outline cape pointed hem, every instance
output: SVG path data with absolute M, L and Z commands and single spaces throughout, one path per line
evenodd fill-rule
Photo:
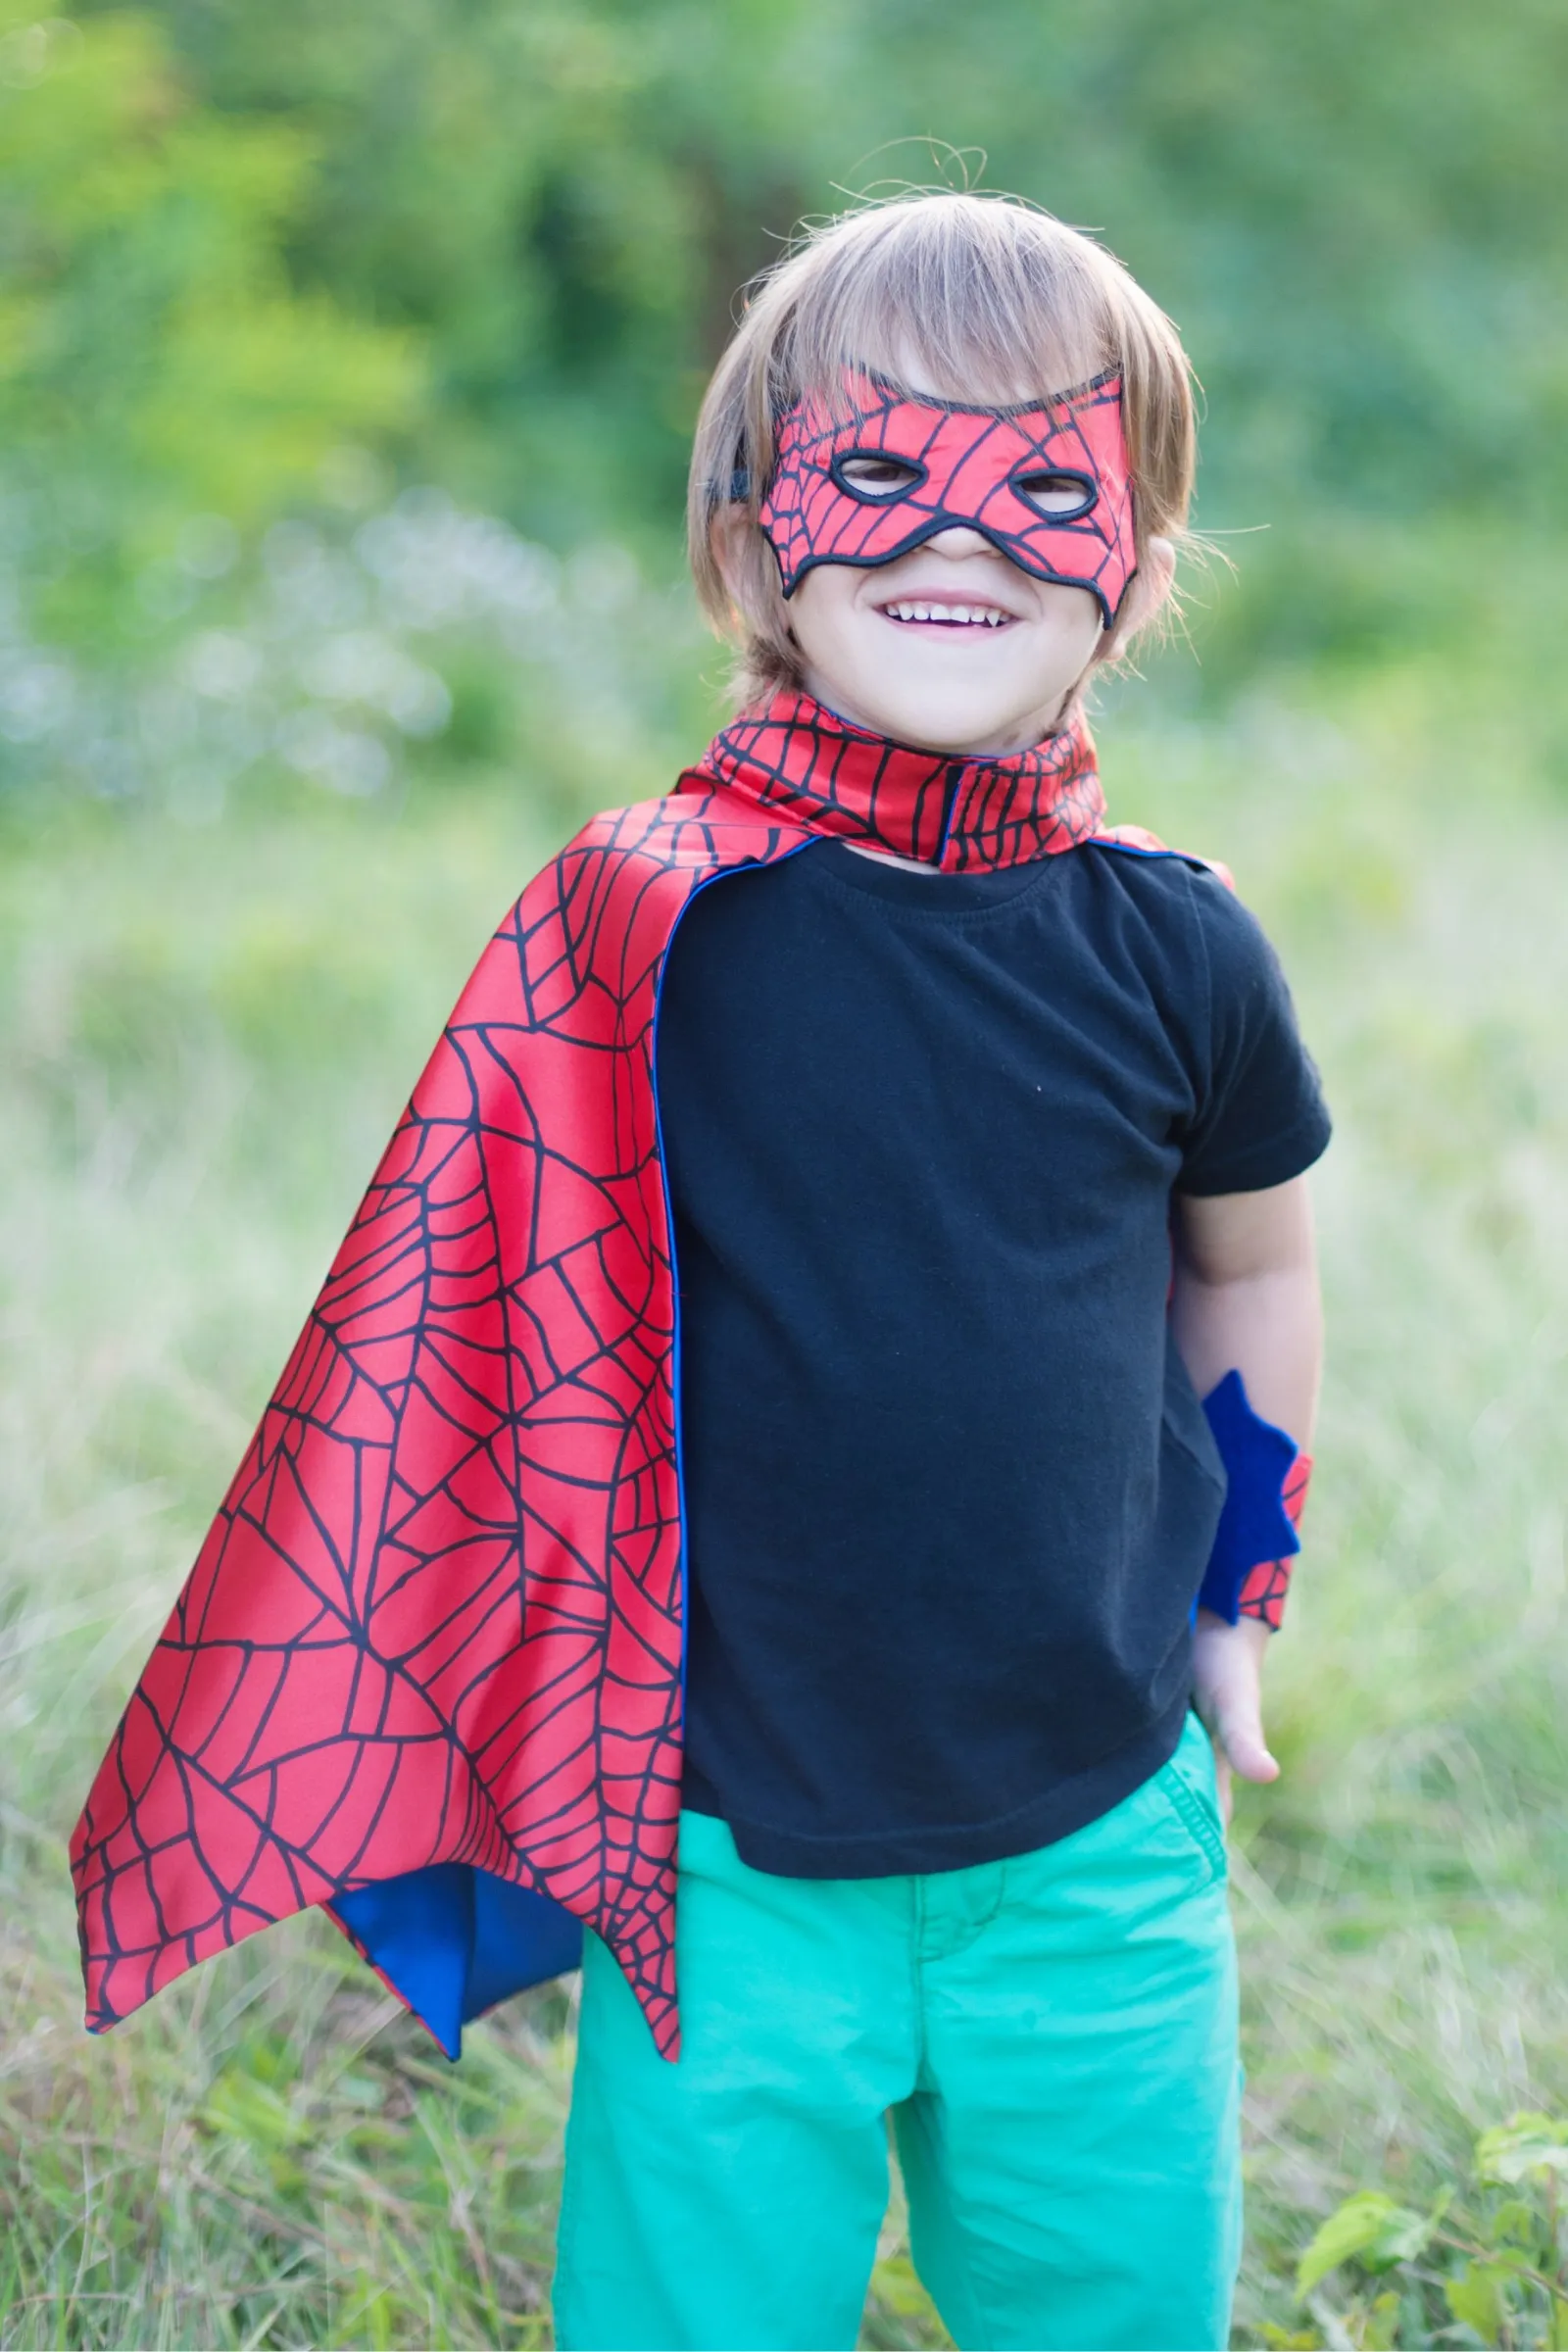
M 665 2056 L 679 2051 L 673 1922 L 681 1756 L 683 1515 L 677 1464 L 676 1290 L 653 1075 L 660 978 L 680 916 L 698 891 L 728 872 L 773 862 L 847 825 L 841 801 L 813 809 L 793 776 L 786 812 L 755 779 L 697 770 L 669 798 L 597 817 L 529 887 L 487 947 L 398 1126 L 94 1782 L 72 1843 L 90 2028 L 108 2029 L 195 1963 L 298 1910 L 322 1905 L 453 2057 L 465 2024 L 513 1992 L 576 1964 L 584 1926 L 610 1944 Z M 1075 813 L 1100 816 L 1091 747 L 1069 764 Z M 1149 835 L 1088 832 L 1078 820 L 1056 840 L 1164 854 Z M 975 823 L 993 824 L 996 790 L 1018 791 L 991 762 Z
M 811 838 L 724 790 L 683 794 L 596 819 L 527 890 L 487 948 L 417 1085 L 97 1776 L 73 1842 L 90 2026 L 109 2027 L 200 1959 L 303 1907 L 323 1903 L 453 2055 L 464 2020 L 574 1962 L 585 1923 L 612 1947 L 663 2050 L 677 2046 L 672 1920 L 680 1771 L 681 1524 L 674 1446 L 674 1291 L 652 1071 L 657 985 L 676 923 L 695 891 L 721 872 L 781 858 Z

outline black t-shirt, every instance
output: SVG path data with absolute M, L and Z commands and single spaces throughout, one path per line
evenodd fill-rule
M 728 1820 L 744 1859 L 786 1876 L 853 1877 L 952 1868 L 1028 1850 L 1099 1818 L 1167 1759 L 1189 1701 L 1191 1618 L 1224 1487 L 1201 1407 L 1167 1337 L 1170 1196 L 1262 1189 L 1296 1176 L 1323 1152 L 1330 1127 L 1276 959 L 1253 919 L 1213 875 L 1183 860 L 1087 847 L 993 875 L 915 874 L 820 841 L 780 864 L 720 879 L 694 900 L 673 940 L 658 1021 L 657 1089 L 675 1227 L 689 1603 L 685 1803 Z

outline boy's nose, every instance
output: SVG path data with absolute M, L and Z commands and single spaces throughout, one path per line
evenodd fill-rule
M 953 525 L 935 534 L 924 544 L 934 551 L 945 556 L 959 558 L 980 554 L 995 554 L 999 552 L 985 535 L 975 528 L 965 525 Z

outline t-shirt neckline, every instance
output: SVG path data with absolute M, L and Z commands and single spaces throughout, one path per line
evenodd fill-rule
M 952 873 L 929 869 L 919 872 L 860 854 L 842 840 L 824 838 L 805 853 L 822 873 L 854 889 L 915 912 L 948 913 L 981 911 L 1021 896 L 1038 885 L 1058 859 L 1050 856 L 990 871 Z

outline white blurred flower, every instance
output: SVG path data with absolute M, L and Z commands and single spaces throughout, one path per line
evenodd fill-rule
M 573 602 L 591 612 L 606 613 L 621 610 L 634 599 L 641 581 L 636 560 L 626 548 L 612 543 L 601 543 L 578 550 L 569 560 L 566 568 L 569 589 Z
M 0 667 L 0 733 L 15 744 L 32 743 L 51 735 L 70 714 L 75 699 L 73 672 L 64 661 L 25 648 Z
M 260 680 L 265 666 L 261 653 L 251 641 L 236 631 L 212 629 L 198 635 L 187 649 L 183 669 L 195 694 L 220 701 L 237 702 L 252 692 Z
M 341 724 L 318 711 L 304 711 L 291 714 L 277 729 L 276 746 L 288 765 L 315 782 L 350 797 L 369 797 L 383 788 L 391 776 L 392 762 L 386 748 L 374 735 Z
M 241 543 L 238 531 L 226 517 L 213 513 L 192 516 L 182 528 L 177 541 L 177 562 L 183 570 L 201 580 L 217 580 L 227 575 L 239 560 Z
M 413 659 L 387 637 L 371 630 L 340 632 L 324 640 L 301 664 L 300 679 L 308 692 L 331 702 L 355 702 L 382 710 L 404 734 L 425 736 L 439 732 L 451 714 L 451 697 L 440 675 Z
M 233 524 L 216 513 L 189 517 L 171 557 L 146 566 L 135 585 L 140 610 L 159 624 L 160 651 L 130 670 L 74 663 L 29 637 L 29 563 L 39 520 L 24 497 L 0 482 L 0 739 L 9 771 L 49 780 L 74 774 L 104 794 L 151 790 L 209 814 L 246 769 L 275 758 L 328 789 L 361 798 L 382 790 L 399 764 L 399 742 L 435 737 L 450 723 L 454 702 L 441 668 L 453 653 L 515 677 L 522 695 L 544 680 L 576 710 L 575 725 L 618 742 L 640 736 L 647 680 L 666 675 L 671 650 L 691 637 L 690 605 L 648 590 L 630 551 L 608 542 L 578 551 L 567 564 L 495 515 L 464 509 L 436 488 L 409 489 L 378 513 L 363 514 L 376 471 L 365 452 L 343 449 L 322 468 L 321 492 L 339 510 L 278 521 L 261 539 L 254 569 Z
M 435 671 L 406 659 L 385 696 L 383 709 L 402 734 L 416 738 L 430 738 L 444 731 L 452 714 L 452 697 L 444 679 Z
M 382 611 L 392 624 L 427 628 L 456 623 L 482 623 L 548 612 L 559 601 L 561 565 L 551 552 L 526 541 L 496 517 L 461 512 L 441 491 L 417 490 L 404 493 L 387 512 L 366 523 L 355 538 L 355 556 L 378 584 Z

